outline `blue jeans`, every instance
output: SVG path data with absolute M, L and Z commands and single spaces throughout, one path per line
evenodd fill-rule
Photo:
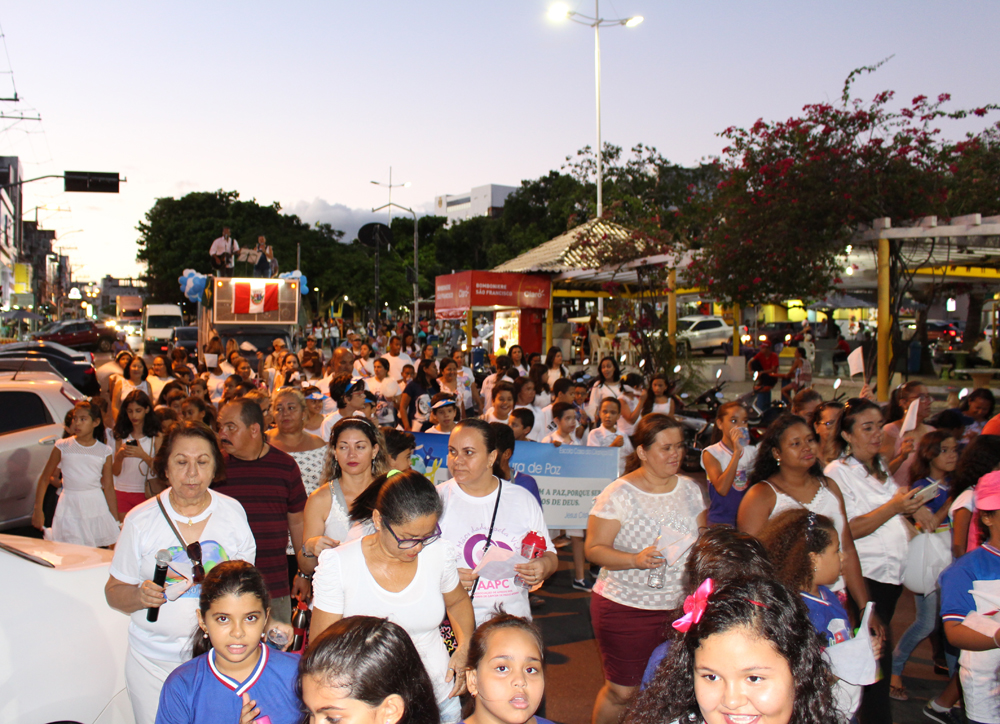
M 893 652 L 892 675 L 901 675 L 908 659 L 917 645 L 934 631 L 937 615 L 939 591 L 935 589 L 926 595 L 915 594 L 916 615 L 913 622 L 900 638 Z

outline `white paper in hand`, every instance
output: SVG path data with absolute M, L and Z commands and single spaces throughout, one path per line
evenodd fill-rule
M 526 558 L 514 552 L 493 545 L 487 551 L 474 570 L 482 579 L 494 581 L 504 580 L 514 577 L 516 573 L 514 566 L 529 562 Z
M 908 408 L 900 429 L 900 437 L 906 433 L 916 429 L 918 424 L 919 402 L 918 400 L 913 400 Z
M 861 346 L 859 346 L 851 352 L 850 352 L 847 358 L 850 376 L 852 377 L 856 374 L 860 374 L 864 375 L 865 371 L 863 354 L 863 350 Z
M 851 640 L 830 646 L 825 651 L 834 675 L 848 683 L 863 686 L 875 683 L 877 679 L 878 668 L 874 653 L 869 625 L 874 603 L 869 602 L 866 606 L 857 636 Z
M 664 524 L 661 528 L 660 533 L 655 544 L 658 550 L 665 558 L 669 567 L 675 564 L 693 545 L 697 539 L 693 534 L 680 532 Z
M 257 348 L 249 341 L 245 341 L 240 344 L 240 349 L 244 351 L 252 352 L 256 352 Z

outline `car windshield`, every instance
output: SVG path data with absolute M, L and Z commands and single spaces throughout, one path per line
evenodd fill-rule
M 55 321 L 48 323 L 41 328 L 40 328 L 38 332 L 39 334 L 44 333 L 53 332 L 64 323 L 60 321 Z
M 183 320 L 180 316 L 160 315 L 156 315 L 147 317 L 146 328 L 159 329 L 171 328 L 183 326 Z
M 678 332 L 687 330 L 695 323 L 691 320 L 678 320 L 676 325 L 676 329 Z
M 175 328 L 175 337 L 179 340 L 197 340 L 197 328 L 182 328 Z

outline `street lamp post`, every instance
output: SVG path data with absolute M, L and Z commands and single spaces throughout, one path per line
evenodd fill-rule
M 417 334 L 418 322 L 417 318 L 419 301 L 419 281 L 418 250 L 419 246 L 418 221 L 415 211 L 409 208 L 401 206 L 390 201 L 389 203 L 377 208 L 373 208 L 373 213 L 377 212 L 385 208 L 389 208 L 393 207 L 409 213 L 413 216 L 414 227 L 413 240 L 414 255 L 413 304 L 413 313 L 411 321 L 411 327 L 415 336 Z
M 603 214 L 603 171 L 601 125 L 601 73 L 600 50 L 600 27 L 619 26 L 634 27 L 643 22 L 644 18 L 640 16 L 634 16 L 623 19 L 601 19 L 599 8 L 599 0 L 595 0 L 595 16 L 591 17 L 571 10 L 564 3 L 558 3 L 550 8 L 549 17 L 554 20 L 571 20 L 576 23 L 592 27 L 595 34 L 595 85 L 596 89 L 597 169 L 597 219 L 601 218 Z
M 392 188 L 409 187 L 412 183 L 408 181 L 401 184 L 392 184 L 392 168 L 390 165 L 389 172 L 389 181 L 387 184 L 376 181 L 371 181 L 370 184 L 381 186 L 387 188 L 389 196 L 388 204 L 378 208 L 388 208 L 388 213 L 387 225 L 391 230 L 391 212 L 394 205 L 391 200 Z M 381 309 L 379 309 L 379 248 L 380 244 L 376 243 L 375 259 L 376 275 L 375 300 L 375 313 L 377 319 L 381 319 Z

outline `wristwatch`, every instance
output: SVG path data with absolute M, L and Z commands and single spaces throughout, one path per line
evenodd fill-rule
M 303 542 L 301 548 L 301 553 L 304 557 L 309 558 L 316 558 L 317 556 L 306 549 L 306 544 L 307 543 Z

